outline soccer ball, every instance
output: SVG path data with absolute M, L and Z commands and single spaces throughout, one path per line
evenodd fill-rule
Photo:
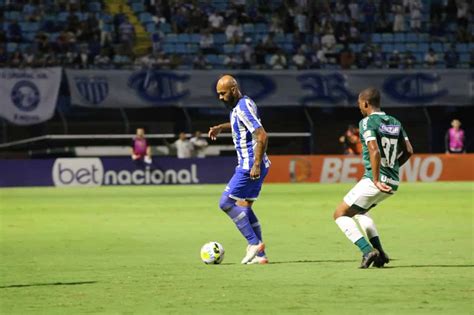
M 201 249 L 200 254 L 202 261 L 206 264 L 219 264 L 223 261 L 225 252 L 224 248 L 220 243 L 213 241 L 207 243 L 203 245 Z

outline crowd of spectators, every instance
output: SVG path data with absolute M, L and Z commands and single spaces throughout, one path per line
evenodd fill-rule
M 470 45 L 473 41 L 473 23 L 469 21 L 473 14 L 474 6 L 472 1 L 462 0 L 431 0 L 429 6 L 420 0 L 275 0 L 271 1 L 255 0 L 234 0 L 218 2 L 209 0 L 194 1 L 174 0 L 142 0 L 144 11 L 152 17 L 147 23 L 155 27 L 149 39 L 154 43 L 145 55 L 137 55 L 133 49 L 136 42 L 135 27 L 124 12 L 111 15 L 104 11 L 104 1 L 94 1 L 95 6 L 91 6 L 91 1 L 71 0 L 6 0 L 0 20 L 0 24 L 4 26 L 0 33 L 0 66 L 23 67 L 38 67 L 58 65 L 79 68 L 119 68 L 124 67 L 168 69 L 209 69 L 217 67 L 236 69 L 312 69 L 332 67 L 346 69 L 436 67 L 440 65 L 450 68 L 458 67 L 461 63 L 457 45 Z M 429 43 L 442 43 L 450 48 L 437 51 L 428 48 L 425 52 L 406 50 L 402 51 L 382 49 L 382 44 L 371 41 L 374 33 L 403 33 L 407 32 L 425 34 Z M 176 34 L 197 34 L 196 50 L 177 53 L 166 50 L 169 33 Z M 465 63 L 474 68 L 474 49 L 470 48 L 469 58 Z M 264 31 L 248 31 L 245 26 L 265 25 Z M 224 36 L 223 43 L 215 40 L 218 33 Z M 34 26 L 34 31 L 22 29 L 22 25 Z M 231 52 L 224 51 L 223 46 L 233 47 Z M 211 60 L 210 55 L 219 61 Z

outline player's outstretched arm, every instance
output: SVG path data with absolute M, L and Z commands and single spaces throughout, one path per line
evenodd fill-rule
M 413 154 L 414 153 L 413 148 L 409 140 L 407 139 L 403 142 L 404 144 L 404 146 L 402 146 L 402 153 L 398 158 L 399 165 L 400 167 L 408 161 L 408 160 Z
M 222 132 L 222 131 L 231 129 L 231 125 L 230 122 L 225 123 L 221 124 L 211 127 L 210 128 L 208 132 L 208 135 L 211 140 L 216 140 L 218 135 Z
M 260 168 L 263 157 L 263 155 L 265 152 L 267 148 L 268 142 L 268 136 L 266 132 L 263 127 L 258 127 L 254 132 L 255 137 L 256 139 L 255 158 L 254 163 L 250 172 L 250 178 L 253 179 L 258 179 L 260 176 L 261 171 Z
M 374 184 L 380 191 L 388 193 L 391 193 L 392 189 L 391 187 L 379 181 L 380 174 L 380 170 L 381 158 L 379 148 L 376 140 L 371 140 L 367 143 L 372 171 L 373 178 L 372 180 Z

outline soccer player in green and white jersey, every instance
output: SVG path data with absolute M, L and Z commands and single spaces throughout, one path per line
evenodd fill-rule
M 360 136 L 363 146 L 363 159 L 365 170 L 363 178 L 350 190 L 334 213 L 335 222 L 345 234 L 362 252 L 363 256 L 360 268 L 368 268 L 372 263 L 377 267 L 382 267 L 389 262 L 389 257 L 383 250 L 378 233 L 373 220 L 366 213 L 374 206 L 395 193 L 399 184 L 399 169 L 410 157 L 413 153 L 413 149 L 401 124 L 397 119 L 382 112 L 380 108 L 380 92 L 374 88 L 368 88 L 359 93 L 358 105 L 364 118 L 359 123 Z M 358 228 L 354 218 L 358 221 L 361 228 L 365 231 L 370 243 L 364 237 Z

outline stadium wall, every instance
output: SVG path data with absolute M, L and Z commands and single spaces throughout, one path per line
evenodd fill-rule
M 52 186 L 61 187 L 124 185 L 200 184 L 225 183 L 229 180 L 234 170 L 236 161 L 235 157 L 212 157 L 203 159 L 189 159 L 163 158 L 155 159 L 152 165 L 137 164 L 126 158 L 67 158 L 24 160 L 0 160 L 0 187 Z M 357 156 L 331 155 L 287 155 L 283 156 L 271 156 L 272 166 L 268 176 L 266 182 L 279 183 L 298 182 L 345 183 L 355 182 L 363 175 L 363 167 L 361 157 Z M 439 154 L 420 154 L 415 156 L 401 169 L 401 180 L 410 182 L 419 181 L 425 182 L 444 181 L 474 181 L 474 154 L 451 155 Z

